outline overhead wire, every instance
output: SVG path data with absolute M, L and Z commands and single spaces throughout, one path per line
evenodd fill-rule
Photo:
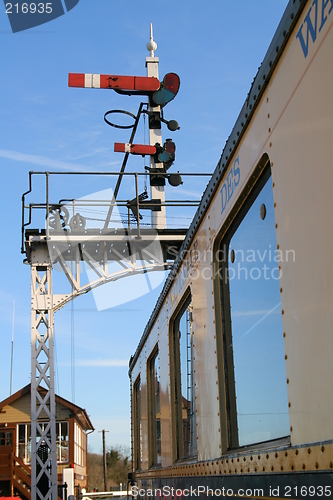
M 148 176 L 147 169 L 145 167 L 145 157 L 143 157 L 143 167 L 145 171 L 146 174 L 144 178 L 144 184 L 145 192 L 147 192 L 147 174 Z M 144 129 L 144 144 L 146 144 L 146 116 L 147 115 L 143 114 Z

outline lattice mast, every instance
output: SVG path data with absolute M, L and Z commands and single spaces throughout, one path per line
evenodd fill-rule
M 52 264 L 47 245 L 32 250 L 31 257 L 31 500 L 45 500 L 49 499 L 56 500 L 58 495 L 57 488 L 56 426 L 55 392 L 54 381 L 54 340 L 53 336 L 54 322 L 54 317 L 52 287 Z M 38 391 L 39 386 L 44 386 L 47 390 L 44 394 Z M 43 425 L 38 421 L 43 419 Z

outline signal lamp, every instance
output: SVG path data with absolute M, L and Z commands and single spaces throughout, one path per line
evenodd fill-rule
M 175 155 L 175 148 L 176 150 L 175 143 L 171 140 L 173 139 L 168 138 L 164 144 L 164 149 L 167 153 Z
M 167 122 L 167 128 L 171 131 L 175 131 L 179 129 L 180 128 L 178 122 L 175 120 L 171 120 Z
M 175 95 L 177 94 L 180 86 L 180 79 L 178 75 L 174 73 L 168 73 L 164 78 L 163 82 L 165 89 L 171 92 Z
M 168 175 L 168 181 L 170 185 L 174 187 L 178 187 L 179 185 L 183 184 L 183 182 L 180 174 L 177 172 L 178 173 L 173 173 Z
M 178 75 L 174 73 L 168 73 L 164 78 L 160 85 L 160 89 L 156 91 L 152 94 L 152 102 L 153 106 L 159 106 L 162 108 L 172 100 L 177 94 L 179 90 L 180 84 L 180 79 Z
M 171 166 L 175 159 L 175 151 L 176 147 L 174 142 L 170 139 L 167 139 L 163 146 L 163 147 L 162 151 L 158 152 L 157 156 L 158 162 L 164 163 L 165 168 L 167 169 Z

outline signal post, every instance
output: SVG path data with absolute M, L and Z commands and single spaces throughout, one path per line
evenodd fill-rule
M 148 111 L 152 113 L 149 117 L 149 143 L 153 146 L 157 143 L 162 144 L 161 122 L 159 118 L 161 110 L 160 106 L 155 106 L 151 99 L 149 99 L 149 104 Z M 165 192 L 164 185 L 151 185 L 151 199 L 160 199 L 162 203 L 161 211 L 152 211 L 152 228 L 166 228 L 166 210 L 163 204 L 165 201 Z M 150 53 L 150 57 L 146 57 L 147 76 L 159 79 L 158 64 L 159 66 L 159 58 L 154 55 L 155 50 L 157 49 L 157 45 L 153 38 L 153 31 L 152 24 L 150 24 L 150 39 L 147 44 L 147 48 Z M 163 164 L 159 163 L 156 164 L 153 156 L 150 156 L 150 168 L 154 169 L 163 167 Z

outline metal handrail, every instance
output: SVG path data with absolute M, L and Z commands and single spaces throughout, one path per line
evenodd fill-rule
M 75 203 L 75 208 L 81 207 L 109 207 L 108 213 L 105 220 L 103 218 L 104 225 L 104 229 L 107 229 L 111 216 L 120 184 L 121 176 L 127 176 L 134 177 L 135 185 L 135 201 L 136 213 L 139 214 L 140 209 L 151 207 L 170 207 L 199 206 L 200 200 L 196 199 L 174 200 L 176 199 L 162 201 L 157 199 L 140 201 L 138 189 L 138 178 L 142 176 L 147 176 L 147 172 L 83 172 L 33 171 L 29 171 L 29 188 L 22 196 L 22 216 L 21 239 L 21 254 L 26 253 L 24 243 L 25 230 L 32 222 L 32 211 L 38 209 L 46 210 L 46 237 L 49 238 L 49 214 L 51 209 L 59 209 L 64 205 L 68 206 Z M 50 191 L 51 177 L 60 175 L 80 176 L 118 176 L 116 188 L 118 189 L 111 200 L 88 200 L 62 199 L 57 203 L 50 202 Z M 33 175 L 41 176 L 45 176 L 45 190 L 46 202 L 34 203 L 27 204 L 26 199 L 33 189 Z M 130 228 L 131 221 L 129 200 L 117 200 L 117 206 L 126 208 L 128 212 L 128 228 Z M 185 172 L 178 175 L 185 176 L 209 177 L 213 174 L 207 173 L 193 173 Z M 138 238 L 140 238 L 140 222 L 138 216 L 137 224 Z M 25 215 L 27 209 L 28 211 L 28 219 L 26 222 Z

